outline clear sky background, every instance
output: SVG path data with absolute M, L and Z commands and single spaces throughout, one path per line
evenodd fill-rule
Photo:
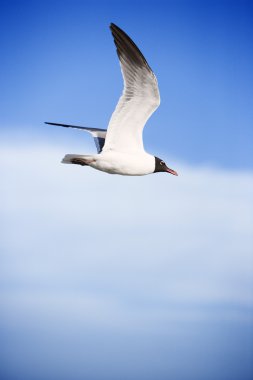
M 2 1 L 0 5 L 0 43 L 1 49 L 0 72 L 1 201 L 0 352 L 0 378 L 4 380 L 68 380 L 72 379 L 107 380 L 121 379 L 160 380 L 251 380 L 253 376 L 252 356 L 253 352 L 253 159 L 252 151 L 253 129 L 253 9 L 251 1 L 235 1 Z M 179 178 L 161 174 L 137 178 L 111 176 L 91 169 L 59 164 L 65 153 L 87 153 L 96 151 L 92 139 L 82 132 L 43 125 L 44 120 L 105 128 L 122 90 L 122 80 L 114 45 L 108 26 L 113 21 L 129 34 L 141 49 L 158 78 L 161 96 L 161 106 L 148 122 L 144 132 L 146 150 L 165 159 L 168 165 L 179 172 Z
M 149 122 L 145 134 L 145 142 L 148 149 L 155 152 L 159 150 L 188 162 L 200 164 L 206 163 L 231 168 L 253 168 L 252 146 L 253 96 L 253 18 L 252 3 L 243 1 L 113 1 L 16 1 L 1 1 L 1 69 L 0 76 L 1 88 L 0 101 L 1 107 L 0 126 L 10 132 L 41 134 L 47 136 L 51 133 L 63 134 L 42 126 L 44 120 L 74 123 L 106 128 L 109 118 L 122 90 L 122 80 L 117 58 L 108 26 L 110 22 L 116 23 L 130 35 L 141 49 L 158 77 L 162 102 L 160 108 Z

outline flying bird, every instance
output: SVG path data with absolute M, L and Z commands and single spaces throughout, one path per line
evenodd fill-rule
M 119 59 L 124 82 L 124 87 L 123 92 L 113 113 L 109 122 L 108 129 L 90 128 L 65 124 L 46 122 L 46 124 L 62 126 L 63 127 L 80 129 L 89 132 L 94 138 L 96 145 L 98 154 L 88 155 L 66 154 L 61 163 L 89 166 L 95 169 L 112 174 L 116 174 L 132 176 L 138 176 L 150 174 L 158 172 L 166 172 L 177 176 L 177 172 L 169 168 L 163 160 L 146 152 L 143 145 L 143 129 L 147 121 L 160 104 L 160 97 L 158 85 L 156 77 L 143 55 L 136 45 L 124 31 L 111 22 L 110 27 L 116 47 Z

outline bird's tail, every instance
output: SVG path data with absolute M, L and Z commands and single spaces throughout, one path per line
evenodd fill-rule
M 88 155 L 87 155 L 68 154 L 60 161 L 65 164 L 75 164 L 83 166 L 87 166 L 88 165 L 93 161 L 92 156 Z

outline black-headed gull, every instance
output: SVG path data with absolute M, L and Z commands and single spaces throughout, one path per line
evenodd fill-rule
M 55 123 L 46 123 L 66 127 L 82 129 L 90 133 L 94 137 L 98 152 L 98 154 L 92 155 L 84 155 L 68 154 L 63 158 L 62 163 L 75 164 L 92 167 L 98 170 L 113 174 L 127 175 L 132 176 L 139 176 L 159 172 L 167 172 L 177 176 L 177 172 L 169 168 L 162 159 L 145 152 L 143 145 L 143 139 L 142 135 L 144 126 L 151 115 L 158 107 L 160 103 L 160 98 L 157 79 L 143 55 L 135 44 L 124 31 L 112 23 L 110 27 L 117 50 L 124 82 L 124 89 L 115 110 L 112 115 L 107 130 L 101 129 L 91 128 Z

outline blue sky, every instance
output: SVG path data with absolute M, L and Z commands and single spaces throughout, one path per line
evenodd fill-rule
M 0 380 L 52 380 L 117 380 L 168 380 L 251 380 L 253 376 L 252 358 L 253 348 L 253 166 L 252 145 L 253 97 L 252 50 L 253 22 L 252 3 L 243 1 L 114 1 L 18 1 L 1 1 L 0 12 L 1 69 L 0 118 L 1 231 L 0 254 Z M 168 165 L 179 172 L 179 177 L 160 174 L 137 178 L 112 176 L 86 168 L 59 164 L 65 153 L 84 153 L 96 151 L 92 139 L 82 132 L 43 125 L 44 121 L 63 122 L 105 128 L 122 89 L 122 79 L 113 41 L 108 26 L 112 21 L 127 32 L 141 49 L 157 76 L 161 94 L 161 106 L 149 121 L 143 135 L 147 150 L 165 159 Z
M 251 151 L 253 112 L 253 57 L 252 48 L 253 28 L 252 3 L 243 1 L 168 1 L 164 2 L 84 1 L 31 1 L 2 1 L 1 6 L 1 92 L 0 96 L 1 106 L 0 127 L 6 132 L 30 133 L 48 136 L 55 133 L 59 139 L 64 132 L 43 126 L 41 122 L 48 120 L 84 124 L 105 129 L 122 89 L 122 79 L 114 46 L 108 27 L 110 22 L 114 22 L 127 31 L 140 47 L 158 77 L 162 101 L 160 109 L 154 114 L 145 131 L 145 142 L 147 149 L 157 154 L 158 150 L 184 161 L 199 164 L 210 164 L 232 168 L 252 168 L 253 162 Z

